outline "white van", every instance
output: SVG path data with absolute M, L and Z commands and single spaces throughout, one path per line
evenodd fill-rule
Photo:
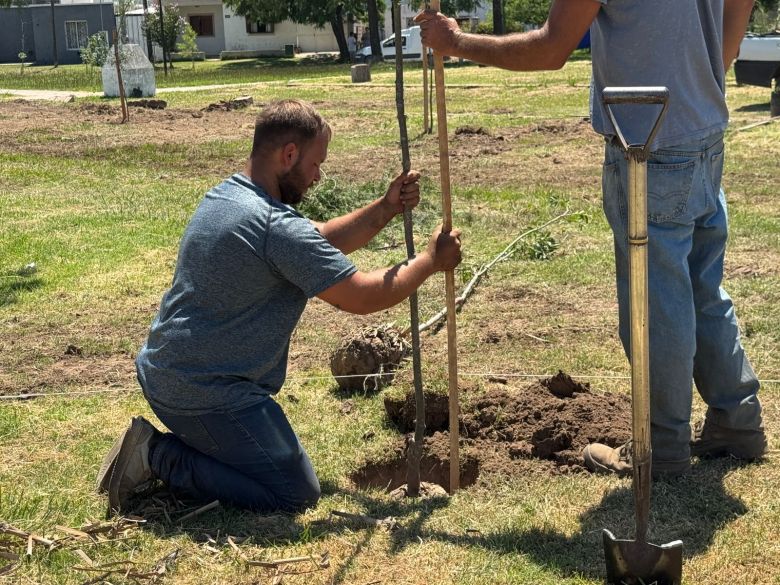
M 420 60 L 422 57 L 422 46 L 420 28 L 418 25 L 410 28 L 401 30 L 403 59 Z M 381 42 L 383 57 L 386 60 L 390 60 L 395 59 L 395 36 L 394 34 Z M 370 61 L 372 56 L 371 46 L 369 45 L 362 48 L 357 54 L 357 59 L 361 61 Z

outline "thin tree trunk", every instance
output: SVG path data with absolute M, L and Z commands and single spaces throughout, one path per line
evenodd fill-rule
M 154 61 L 152 42 L 149 33 L 145 34 L 147 47 L 147 51 L 150 62 Z M 144 19 L 146 19 L 148 12 L 148 4 L 147 0 L 143 0 L 143 9 Z
M 369 28 L 369 37 L 372 54 L 372 60 L 377 61 L 382 61 L 383 59 L 379 29 L 379 15 L 376 0 L 367 0 L 367 5 Z
M 413 356 L 413 377 L 415 393 L 416 415 L 415 434 L 407 449 L 407 495 L 411 497 L 419 497 L 420 483 L 420 467 L 425 429 L 425 406 L 422 382 L 419 329 L 418 295 L 416 291 L 409 296 Z M 407 173 L 411 167 L 404 100 L 403 61 L 401 38 L 400 9 L 399 0 L 393 0 L 393 13 L 396 47 L 396 107 L 399 126 L 402 157 L 402 170 Z M 410 208 L 404 208 L 405 239 L 408 259 L 415 258 L 412 213 Z
M 163 64 L 164 70 L 164 74 L 167 78 L 168 72 L 165 43 L 165 37 L 164 16 L 162 0 L 158 0 L 159 4 L 160 31 L 161 33 L 160 42 Z
M 55 9 L 55 5 L 54 0 L 50 0 L 51 15 L 52 35 L 53 64 L 55 68 L 58 67 L 58 51 L 56 29 Z
M 493 34 L 501 35 L 505 33 L 504 17 L 503 12 L 503 0 L 492 0 L 493 14 Z
M 344 28 L 342 5 L 339 4 L 336 8 L 336 12 L 331 18 L 331 25 L 338 44 L 340 55 L 340 61 L 350 63 L 350 57 L 345 35 Z

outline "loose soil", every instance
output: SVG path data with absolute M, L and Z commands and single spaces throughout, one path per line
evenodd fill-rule
M 590 386 L 576 381 L 562 371 L 557 376 L 540 380 L 521 388 L 494 384 L 484 393 L 466 392 L 460 420 L 462 484 L 465 488 L 475 482 L 480 474 L 487 473 L 514 475 L 521 473 L 561 474 L 586 471 L 582 458 L 582 450 L 588 443 L 597 442 L 616 447 L 626 442 L 631 436 L 631 409 L 629 396 L 621 394 L 601 394 L 591 391 Z M 448 489 L 449 458 L 448 405 L 446 396 L 428 392 L 426 398 L 426 436 L 421 471 L 424 480 L 438 483 Z M 385 487 L 391 490 L 405 482 L 407 438 L 401 438 L 395 446 L 390 456 L 367 464 L 351 477 L 361 487 Z M 405 398 L 384 400 L 389 419 L 403 432 L 413 428 L 413 393 L 409 392 Z
M 367 327 L 347 336 L 333 353 L 330 360 L 331 371 L 340 388 L 349 391 L 372 391 L 392 382 L 394 372 L 398 367 L 402 359 L 409 354 L 411 347 L 395 328 L 385 326 L 379 327 Z

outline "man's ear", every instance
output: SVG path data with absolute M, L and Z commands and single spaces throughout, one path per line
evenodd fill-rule
M 283 146 L 281 154 L 283 168 L 287 170 L 291 169 L 297 161 L 300 155 L 300 151 L 298 147 L 295 143 L 291 142 Z

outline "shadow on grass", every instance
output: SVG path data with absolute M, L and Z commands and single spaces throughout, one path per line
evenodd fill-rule
M 537 528 L 524 529 L 520 527 L 507 531 L 473 536 L 448 534 L 439 532 L 424 532 L 421 536 L 464 546 L 478 547 L 501 553 L 520 553 L 541 566 L 565 575 L 600 579 L 604 577 L 605 564 L 602 541 L 602 529 L 607 528 L 619 539 L 635 539 L 633 496 L 631 486 L 626 486 L 606 493 L 602 501 L 580 514 L 580 531 L 569 535 L 551 529 Z M 651 514 L 648 540 L 654 544 L 664 544 L 678 539 L 683 541 L 683 552 L 685 559 L 703 553 L 711 544 L 717 531 L 746 513 L 748 509 L 741 500 L 727 493 L 723 484 L 724 477 L 741 464 L 735 461 L 720 460 L 697 463 L 689 477 L 654 483 L 651 505 Z
M 19 271 L 4 274 L 0 274 L 0 307 L 8 306 L 17 302 L 20 294 L 26 292 L 32 291 L 43 285 L 43 279 L 36 277 L 26 276 Z
M 770 105 L 769 101 L 764 103 L 754 104 L 745 105 L 735 109 L 735 111 L 740 112 L 770 112 Z

